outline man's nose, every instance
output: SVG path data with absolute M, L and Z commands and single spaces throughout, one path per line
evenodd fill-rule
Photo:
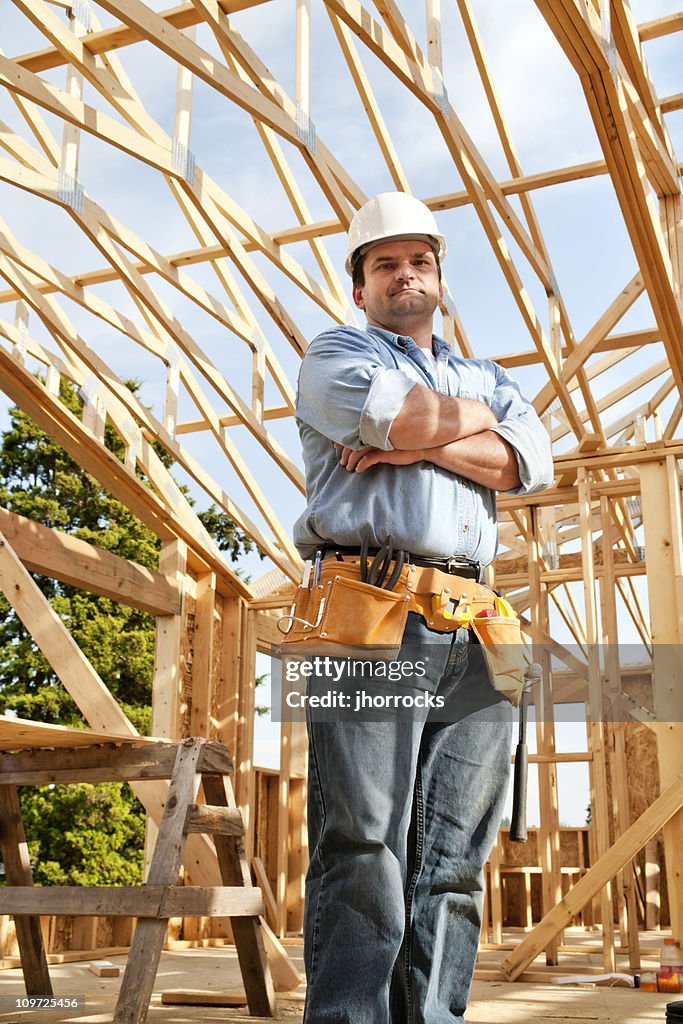
M 397 266 L 396 277 L 399 280 L 411 280 L 415 275 L 414 269 L 409 260 L 406 259 Z

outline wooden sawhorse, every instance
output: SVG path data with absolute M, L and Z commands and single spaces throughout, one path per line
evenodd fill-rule
M 231 754 L 224 745 L 195 737 L 182 742 L 125 742 L 56 750 L 36 749 L 0 754 L 0 848 L 8 885 L 2 891 L 3 911 L 14 915 L 27 995 L 52 995 L 52 991 L 39 921 L 40 914 L 109 915 L 134 916 L 138 919 L 115 1011 L 114 1024 L 142 1024 L 146 1017 L 170 916 L 226 916 L 230 919 L 249 1008 L 252 1015 L 268 1017 L 274 1015 L 275 997 L 258 918 L 264 912 L 261 890 L 253 886 L 242 843 L 244 828 L 229 778 L 232 768 Z M 34 887 L 16 789 L 16 785 L 43 785 L 53 783 L 122 781 L 147 785 L 164 778 L 170 780 L 147 881 L 140 887 Z M 212 834 L 223 886 L 207 887 L 177 885 L 188 835 L 194 833 Z M 196 803 L 200 782 L 203 786 L 205 804 Z

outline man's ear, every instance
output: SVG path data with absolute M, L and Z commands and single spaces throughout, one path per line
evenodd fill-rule
M 358 285 L 354 285 L 353 288 L 352 294 L 354 302 L 357 308 L 363 310 L 365 309 L 365 305 L 363 293 L 363 287 Z

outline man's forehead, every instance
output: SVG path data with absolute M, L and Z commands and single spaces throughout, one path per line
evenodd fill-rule
M 414 240 L 397 240 L 379 243 L 371 248 L 366 255 L 367 261 L 371 263 L 379 262 L 388 258 L 405 257 L 422 257 L 426 255 L 434 256 L 433 248 L 427 241 Z

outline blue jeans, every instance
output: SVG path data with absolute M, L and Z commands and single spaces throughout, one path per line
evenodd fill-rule
M 454 1024 L 463 1020 L 478 948 L 483 900 L 483 870 L 498 829 L 509 781 L 512 708 L 491 687 L 481 657 L 465 628 L 453 634 L 434 633 L 418 615 L 410 614 L 399 659 L 424 657 L 427 671 L 419 686 L 446 701 L 447 712 L 418 707 L 406 714 L 348 715 L 327 721 L 309 712 L 309 782 L 308 815 L 310 863 L 306 884 L 304 953 L 308 986 L 304 1024 Z M 385 682 L 385 692 L 400 689 Z

